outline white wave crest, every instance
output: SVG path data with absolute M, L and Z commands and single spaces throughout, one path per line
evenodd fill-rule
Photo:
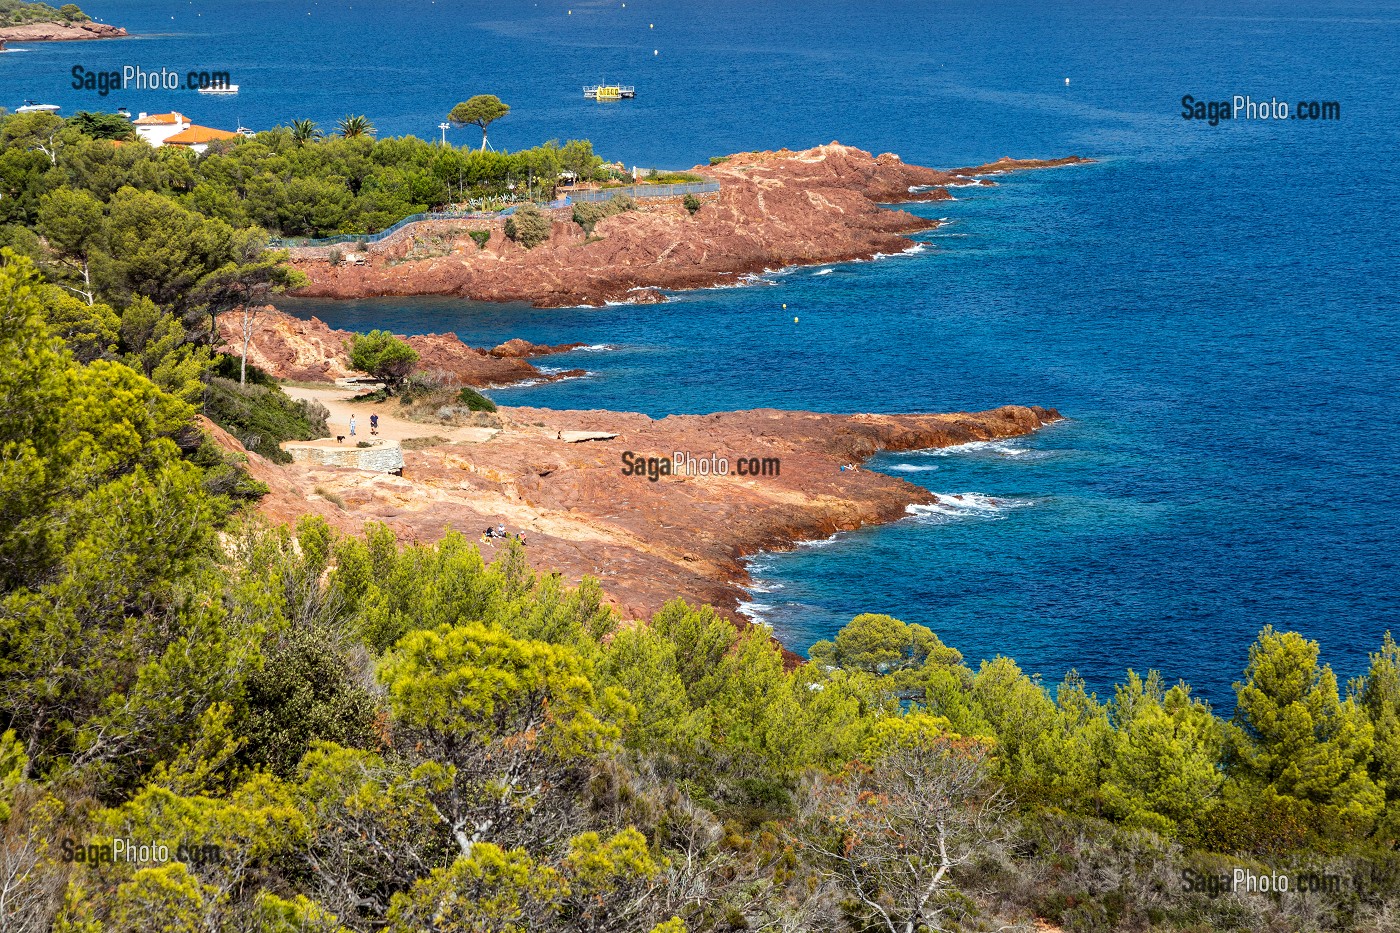
M 1012 442 L 1001 440 L 992 441 L 976 441 L 939 448 L 929 448 L 905 452 L 909 454 L 931 457 L 943 457 L 970 454 L 989 454 L 997 456 L 1015 458 L 1038 452 L 1017 446 Z
M 813 275 L 826 275 L 830 274 L 834 271 L 831 267 L 827 267 L 816 270 Z
M 935 471 L 940 468 L 935 465 L 895 464 L 894 464 L 888 467 L 889 470 L 899 472 L 918 472 Z
M 763 613 L 773 610 L 773 606 L 767 604 L 756 602 L 740 602 L 736 608 L 737 613 L 748 617 L 753 623 L 766 626 L 770 624 L 763 618 Z
M 1030 505 L 1030 501 L 1000 498 L 978 493 L 962 493 L 956 494 L 940 493 L 934 495 L 934 502 L 926 504 L 912 504 L 906 507 L 906 513 L 918 517 L 933 517 L 942 519 L 964 517 L 991 517 L 1013 509 Z
M 815 548 L 819 548 L 828 546 L 837 540 L 838 534 L 835 533 L 824 539 L 816 539 L 804 540 L 797 542 L 796 547 Z
M 911 246 L 897 253 L 893 254 L 878 252 L 871 258 L 874 260 L 887 259 L 902 256 L 914 255 L 924 252 L 927 248 L 927 244 L 921 243 L 916 243 Z

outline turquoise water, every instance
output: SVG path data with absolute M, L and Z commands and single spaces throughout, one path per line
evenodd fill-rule
M 1344 676 L 1359 672 L 1386 628 L 1397 628 L 1397 375 L 1397 180 L 1390 166 L 1400 134 L 1400 5 L 1375 4 L 993 3 L 962 10 L 911 3 L 608 3 L 155 3 L 91 4 L 95 16 L 172 36 L 0 55 L 0 102 L 36 96 L 71 108 L 99 102 L 64 89 L 71 64 L 130 60 L 231 70 L 245 92 L 225 101 L 185 94 L 112 96 L 107 103 L 151 111 L 176 106 L 214 126 L 366 112 L 383 132 L 430 134 L 450 104 L 477 91 L 497 92 L 516 109 L 491 135 L 499 147 L 583 135 L 630 164 L 680 167 L 734 149 L 842 141 L 936 165 L 974 164 L 1004 155 L 1090 155 L 1097 165 L 1022 175 L 915 210 L 950 220 L 916 252 L 871 262 L 783 271 L 741 288 L 679 294 L 666 306 L 544 310 L 434 299 L 295 304 L 339 327 L 455 332 L 476 345 L 513 337 L 608 346 L 546 362 L 591 370 L 588 378 L 496 393 L 507 404 L 634 409 L 657 415 L 765 406 L 833 411 L 937 411 L 1022 403 L 1057 406 L 1071 419 L 1024 441 L 881 459 L 876 466 L 941 493 L 975 493 L 974 507 L 918 516 L 755 561 L 754 610 L 799 651 L 863 610 L 925 623 L 974 660 L 1004 653 L 1053 680 L 1073 666 L 1102 691 L 1130 668 L 1159 668 L 1227 708 L 1250 641 L 1264 623 L 1304 631 Z M 1201 125 L 1179 117 L 1184 93 L 1211 100 L 1235 95 L 1340 101 L 1342 121 Z M 584 104 L 577 87 L 604 77 L 638 85 L 638 100 L 614 106 Z

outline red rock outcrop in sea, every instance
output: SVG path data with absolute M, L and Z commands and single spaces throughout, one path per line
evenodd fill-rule
M 88 21 L 71 23 L 61 22 L 28 23 L 0 28 L 0 42 L 12 42 L 68 41 L 117 38 L 127 37 L 126 28 Z
M 695 167 L 694 172 L 722 183 L 718 197 L 691 216 L 676 199 L 638 200 L 638 209 L 602 220 L 589 240 L 564 210 L 556 212 L 551 239 L 529 251 L 496 232 L 480 250 L 466 232 L 482 223 L 464 223 L 449 253 L 432 258 L 407 259 L 412 240 L 406 236 L 387 253 L 374 254 L 366 264 L 332 266 L 323 260 L 301 259 L 296 264 L 312 281 L 300 294 L 336 298 L 394 295 L 454 295 L 478 300 L 531 302 L 540 307 L 600 305 L 608 301 L 655 301 L 662 297 L 657 289 L 685 289 L 739 282 L 743 276 L 787 266 L 861 259 L 909 248 L 908 234 L 937 226 L 937 222 L 882 205 L 894 202 L 933 201 L 951 198 L 946 186 L 974 183 L 971 175 L 1072 164 L 1089 160 L 1004 160 L 987 166 L 950 172 L 906 164 L 893 154 L 879 155 L 835 143 L 799 152 L 786 150 L 738 154 L 717 165 Z M 436 227 L 437 236 L 452 239 L 453 233 Z

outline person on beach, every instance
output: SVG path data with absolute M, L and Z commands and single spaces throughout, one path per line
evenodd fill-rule
M 354 437 L 356 434 L 356 417 L 352 414 L 349 420 L 349 436 Z
M 497 526 L 496 536 L 502 538 L 506 538 L 506 530 L 503 522 Z
M 378 417 L 377 413 L 372 414 L 370 419 L 371 433 L 372 437 L 378 435 Z

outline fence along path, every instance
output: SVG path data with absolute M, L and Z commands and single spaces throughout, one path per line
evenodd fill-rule
M 472 211 L 423 212 L 407 216 L 384 230 L 373 234 L 345 234 L 322 238 L 270 238 L 269 247 L 280 248 L 328 246 L 363 242 L 367 244 L 378 243 L 419 222 L 445 220 L 489 220 L 513 214 L 518 205 L 496 212 Z M 672 197 L 719 192 L 721 184 L 712 181 L 662 185 L 641 185 L 572 192 L 557 200 L 538 205 L 545 209 L 560 208 L 583 202 L 605 202 L 620 195 L 636 199 L 658 197 Z

